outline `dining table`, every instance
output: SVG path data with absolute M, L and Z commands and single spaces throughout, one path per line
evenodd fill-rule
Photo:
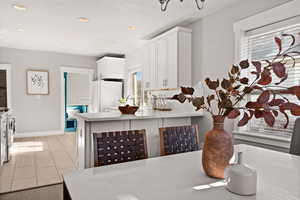
M 226 181 L 209 177 L 205 174 L 202 165 L 202 151 L 197 151 L 153 158 L 106 166 L 75 171 L 68 173 L 63 176 L 64 196 L 64 200 L 166 200 L 268 200 L 300 200 L 300 157 L 285 153 L 247 145 L 241 144 L 234 146 L 236 156 L 238 152 L 243 152 L 243 163 L 251 167 L 256 170 L 258 175 L 257 190 L 256 195 L 248 196 L 242 196 L 232 193 L 226 189 Z M 234 156 L 231 161 L 234 162 Z

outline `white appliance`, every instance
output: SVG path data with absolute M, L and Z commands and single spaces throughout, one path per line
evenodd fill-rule
M 107 112 L 117 108 L 119 104 L 118 100 L 124 96 L 124 88 L 125 66 L 125 58 L 107 57 L 107 56 L 102 58 L 97 61 L 97 67 L 96 80 L 92 84 L 92 101 L 91 112 Z
M 92 100 L 93 98 L 92 105 L 92 112 L 108 112 L 114 109 L 117 109 L 118 105 L 119 105 L 118 100 L 123 97 L 123 81 L 121 80 L 99 80 L 101 81 L 97 81 L 93 82 L 93 95 Z
M 5 112 L 1 113 L 0 114 L 0 166 L 2 166 L 5 161 L 6 163 L 7 157 L 7 125 L 7 113 Z
M 97 77 L 102 80 L 105 79 L 124 79 L 125 65 L 125 60 L 124 58 L 108 57 L 103 57 L 97 61 Z
M 7 139 L 6 145 L 6 149 L 5 162 L 9 162 L 11 160 L 12 156 L 12 149 L 14 138 L 14 137 L 16 130 L 16 122 L 15 118 L 10 115 L 9 114 L 7 118 L 6 133 L 7 134 L 6 141 Z

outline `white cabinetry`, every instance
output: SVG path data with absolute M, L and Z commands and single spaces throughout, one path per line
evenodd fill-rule
M 177 27 L 155 38 L 142 48 L 144 55 L 142 60 L 143 72 L 143 84 L 145 90 L 158 89 L 170 89 L 177 88 L 182 85 L 191 86 L 191 43 L 192 31 L 189 29 Z
M 97 61 L 97 74 L 100 78 L 101 79 L 124 79 L 125 61 L 126 60 L 122 58 L 108 57 L 104 57 Z
M 78 120 L 78 128 L 76 133 L 77 157 L 78 159 L 76 163 L 77 168 L 81 169 L 93 167 L 94 163 L 93 143 L 92 138 L 93 133 L 112 131 L 133 130 L 138 130 L 145 129 L 146 131 L 148 153 L 149 157 L 155 157 L 160 156 L 160 143 L 159 128 L 178 126 L 191 125 L 191 117 L 168 118 L 164 118 L 136 119 L 121 120 L 111 121 L 86 121 L 79 117 Z
M 142 59 L 143 73 L 143 85 L 145 90 L 148 90 L 152 88 L 157 88 L 157 83 L 156 76 L 157 72 L 156 61 L 156 47 L 154 43 L 150 43 L 142 49 L 143 53 Z

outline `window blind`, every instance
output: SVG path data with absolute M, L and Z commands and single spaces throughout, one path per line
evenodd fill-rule
M 283 43 L 283 50 L 287 48 L 291 41 L 291 38 L 282 38 L 281 34 L 292 34 L 298 37 L 298 41 L 295 43 L 299 42 L 299 38 L 298 34 L 300 31 L 300 20 L 299 23 L 271 30 L 270 31 L 270 27 L 267 32 L 253 30 L 246 32 L 245 38 L 242 38 L 240 55 L 241 59 L 258 60 L 268 60 L 273 59 L 276 54 L 278 53 L 278 49 L 274 41 L 274 37 L 278 37 L 282 39 Z M 292 134 L 293 130 L 294 122 L 296 118 L 290 114 L 290 121 L 289 126 L 285 129 L 282 127 L 286 120 L 284 116 L 279 115 L 276 119 L 274 127 L 269 127 L 264 121 L 264 119 L 259 119 L 253 118 L 249 123 L 246 128 L 242 131 L 246 131 L 264 134 L 268 134 L 281 137 L 290 138 Z M 288 87 L 298 85 L 300 85 L 300 58 L 297 58 L 295 67 L 292 67 L 292 60 L 288 61 L 287 64 L 288 80 L 279 85 Z M 256 101 L 259 95 L 259 91 L 253 94 L 249 95 L 247 100 Z M 300 103 L 295 96 L 289 95 L 284 95 L 292 102 Z M 246 73 L 250 80 L 254 80 L 254 76 L 249 73 Z M 275 76 L 273 76 L 274 83 L 280 80 Z M 300 51 L 300 46 L 294 49 Z

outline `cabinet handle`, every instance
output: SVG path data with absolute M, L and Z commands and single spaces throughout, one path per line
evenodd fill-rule
M 150 82 L 146 82 L 145 86 L 146 84 L 146 88 L 149 88 L 150 86 Z
M 168 81 L 169 80 L 165 79 L 163 81 L 163 87 L 167 87 L 168 85 Z

